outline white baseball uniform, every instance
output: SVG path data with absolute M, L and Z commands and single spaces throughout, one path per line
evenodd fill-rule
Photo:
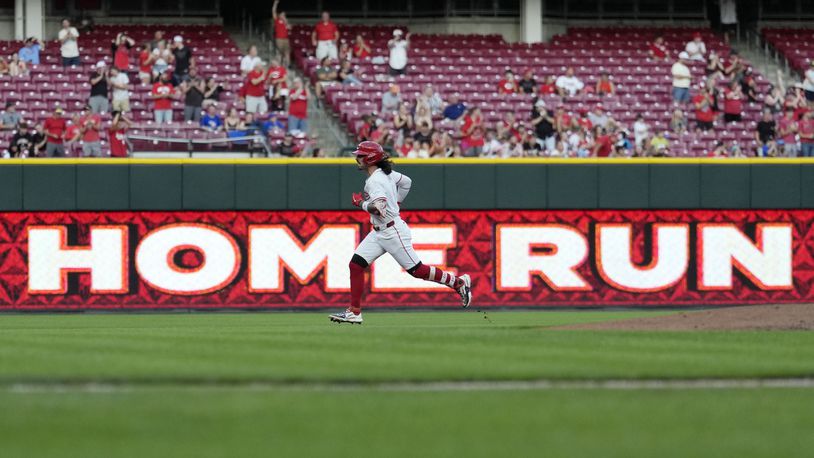
M 364 193 L 366 205 L 373 205 L 379 202 L 379 208 L 383 200 L 385 210 L 381 216 L 371 214 L 370 218 L 373 229 L 363 240 L 354 253 L 364 258 L 369 265 L 386 252 L 390 254 L 403 268 L 407 270 L 417 265 L 420 261 L 412 246 L 411 232 L 408 226 L 399 216 L 399 205 L 410 191 L 412 180 L 405 175 L 394 171 L 389 175 L 385 174 L 381 169 L 377 169 L 365 182 Z

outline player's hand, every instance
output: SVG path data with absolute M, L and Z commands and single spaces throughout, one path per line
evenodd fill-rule
M 352 196 L 352 204 L 357 207 L 361 207 L 362 202 L 364 201 L 362 193 L 353 193 Z

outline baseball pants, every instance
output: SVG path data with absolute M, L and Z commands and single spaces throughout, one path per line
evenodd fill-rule
M 354 254 L 361 256 L 370 265 L 378 258 L 385 253 L 389 253 L 398 263 L 402 267 L 407 271 L 419 263 L 420 261 L 412 245 L 412 238 L 410 229 L 403 220 L 397 219 L 394 226 L 378 231 L 373 230 L 366 236 L 357 248 Z

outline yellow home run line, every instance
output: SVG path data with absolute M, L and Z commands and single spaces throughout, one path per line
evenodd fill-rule
M 431 164 L 460 165 L 464 164 L 479 165 L 514 165 L 537 164 L 572 165 L 597 164 L 622 165 L 631 164 L 681 164 L 685 165 L 702 164 L 730 165 L 759 164 L 777 165 L 800 164 L 814 164 L 814 158 L 730 158 L 726 159 L 704 158 L 538 158 L 509 158 L 505 159 L 479 158 L 408 159 L 394 158 L 394 163 L 409 165 L 424 165 Z M 177 158 L 44 158 L 40 159 L 10 159 L 0 160 L 0 166 L 5 165 L 66 165 L 89 164 L 122 165 L 162 165 L 185 164 L 230 165 L 290 165 L 345 165 L 354 163 L 354 158 L 272 158 L 236 159 Z

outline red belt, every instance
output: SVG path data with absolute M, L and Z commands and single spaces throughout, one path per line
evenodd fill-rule
M 391 227 L 395 225 L 395 221 L 391 221 L 384 226 L 375 226 L 374 224 L 373 229 L 376 231 L 380 231 Z

